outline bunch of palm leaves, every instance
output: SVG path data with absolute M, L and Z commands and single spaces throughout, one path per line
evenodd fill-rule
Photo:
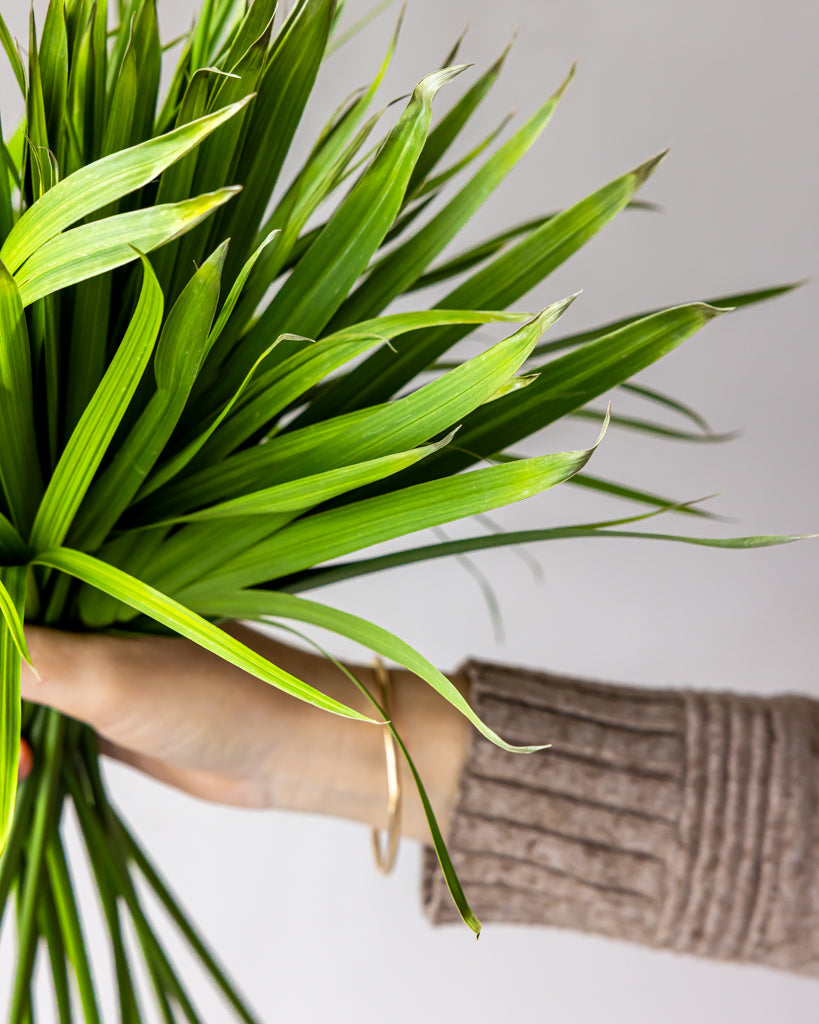
M 14 893 L 19 954 L 8 1020 L 33 1021 L 31 979 L 41 942 L 48 953 L 60 1020 L 69 1022 L 75 981 L 86 1021 L 100 1020 L 92 969 L 60 833 L 61 810 L 69 797 L 76 809 L 110 935 L 123 1023 L 142 1020 L 126 929 L 133 928 L 164 1021 L 200 1019 L 138 899 L 138 884 L 148 882 L 243 1021 L 254 1019 L 107 797 L 91 731 L 51 710 L 20 705 L 19 682 L 25 620 L 74 630 L 175 631 L 299 699 L 343 716 L 364 717 L 261 658 L 218 627 L 227 617 L 305 624 L 328 628 L 417 673 L 493 741 L 514 751 L 480 721 L 448 680 L 419 653 L 380 626 L 297 595 L 320 585 L 393 566 L 505 544 L 622 532 L 618 527 L 672 508 L 701 516 L 701 510 L 581 472 L 594 449 L 518 459 L 508 447 L 567 414 L 588 414 L 590 400 L 623 386 L 689 420 L 688 433 L 705 429 L 692 409 L 627 381 L 725 309 L 785 291 L 773 289 L 639 314 L 592 331 L 540 341 L 573 300 L 561 299 L 535 315 L 506 311 L 628 205 L 660 161 L 652 158 L 564 210 L 535 217 L 456 255 L 442 255 L 463 226 L 543 131 L 572 75 L 501 145 L 495 132 L 466 153 L 447 156 L 501 70 L 505 53 L 433 122 L 432 101 L 461 71 L 454 51 L 415 87 L 397 118 L 370 110 L 396 41 L 369 83 L 335 111 L 295 176 L 283 182 L 281 171 L 317 74 L 341 36 L 339 0 L 300 0 L 284 15 L 273 0 L 206 0 L 192 30 L 169 47 L 160 41 L 154 0 L 51 0 L 40 33 L 32 20 L 25 62 L 1 17 L 0 38 L 25 100 L 25 119 L 0 138 L 0 481 L 0 670 L 2 681 L 0 745 L 0 913 Z M 506 505 L 567 480 L 645 505 L 642 514 L 614 521 L 447 541 L 377 557 L 336 560 L 377 543 Z M 515 325 L 506 338 L 462 363 L 451 359 L 453 345 L 489 321 Z M 453 898 L 470 928 L 479 929 L 452 867 L 415 768 L 432 835 Z M 394 299 L 451 279 L 454 285 L 430 310 L 385 313 Z M 16 790 L 21 725 L 36 752 L 35 773 Z M 754 546 L 789 538 L 675 539 L 721 546 Z M 160 101 L 160 74 L 165 52 L 178 55 L 169 86 Z M 372 697 L 374 721 L 387 719 Z

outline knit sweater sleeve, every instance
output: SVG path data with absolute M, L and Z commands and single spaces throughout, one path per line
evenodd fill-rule
M 484 921 L 543 925 L 577 929 L 712 958 L 756 962 L 819 976 L 819 702 L 801 697 L 756 698 L 717 693 L 648 690 L 599 684 L 473 661 L 461 669 L 471 680 L 473 705 L 484 720 L 511 743 L 552 742 L 552 748 L 532 755 L 509 754 L 474 734 L 447 840 L 453 861 L 476 914 Z M 425 910 L 435 925 L 459 920 L 431 850 L 424 851 L 423 894 Z

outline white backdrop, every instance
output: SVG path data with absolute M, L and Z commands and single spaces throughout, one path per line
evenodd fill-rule
M 505 73 L 474 123 L 473 139 L 488 131 L 512 105 L 526 117 L 579 57 L 579 74 L 538 146 L 486 206 L 457 247 L 508 224 L 568 204 L 670 144 L 673 152 L 642 193 L 665 207 L 664 214 L 625 213 L 526 301 L 530 309 L 584 287 L 564 324 L 572 330 L 661 304 L 698 299 L 817 273 L 817 6 L 798 0 L 653 0 L 505 0 L 410 0 L 402 40 L 383 95 L 398 96 L 440 61 L 467 21 L 472 23 L 461 56 L 483 68 L 521 27 Z M 368 834 L 357 826 L 284 814 L 233 811 L 199 803 L 119 767 L 107 773 L 118 801 L 265 1021 L 381 1021 L 559 1019 L 579 1024 L 640 1024 L 814 1022 L 819 1011 L 819 984 L 764 969 L 720 965 L 570 933 L 489 925 L 477 945 L 465 928 L 432 929 L 422 916 L 418 898 L 419 848 L 404 842 L 395 876 L 384 882 L 371 867 Z M 574 541 L 535 550 L 546 572 L 541 585 L 509 551 L 479 556 L 505 610 L 506 642 L 495 641 L 479 591 L 458 564 L 425 565 L 325 589 L 320 599 L 370 617 L 400 633 L 446 669 L 470 655 L 637 684 L 819 694 L 816 542 L 756 552 L 720 552 L 653 543 Z M 810 532 L 819 528 L 817 473 L 817 285 L 813 284 L 782 300 L 719 319 L 643 377 L 696 405 L 718 430 L 743 429 L 742 438 L 726 446 L 668 444 L 613 429 L 595 458 L 594 472 L 685 499 L 720 491 L 713 509 L 736 518 L 731 533 Z M 301 139 L 307 141 L 341 97 L 372 74 L 393 25 L 389 13 L 336 56 L 319 84 Z M 566 486 L 514 507 L 499 517 L 512 527 L 557 524 L 616 514 L 623 507 Z M 530 453 L 587 445 L 597 427 L 575 420 L 529 441 Z M 159 0 L 168 37 L 190 20 L 192 0 Z M 205 981 L 193 981 L 208 1022 L 231 1020 Z M 13 32 L 24 38 L 27 4 L 0 0 Z M 16 101 L 6 68 L 0 76 L 4 113 Z M 13 951 L 6 935 L 0 961 L 7 978 Z M 365 0 L 350 0 L 350 19 L 367 8 Z M 353 658 L 359 653 L 337 642 L 336 652 Z M 56 1019 L 44 1000 L 43 1021 Z M 616 409 L 634 409 L 616 396 Z

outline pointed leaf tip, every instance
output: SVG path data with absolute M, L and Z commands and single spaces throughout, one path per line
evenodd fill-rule
M 637 167 L 631 172 L 636 180 L 636 188 L 639 188 L 653 173 L 656 168 L 664 159 L 670 151 L 670 147 L 667 148 Z
M 554 99 L 559 100 L 564 94 L 575 77 L 578 64 L 576 59 L 572 64 L 567 74 L 554 94 Z
M 519 26 L 516 26 L 509 41 L 501 53 L 490 68 L 491 72 L 499 73 L 503 66 L 516 41 L 519 31 Z
M 533 317 L 532 322 L 539 324 L 544 332 L 558 320 L 574 302 L 583 291 L 580 290 L 546 307 Z

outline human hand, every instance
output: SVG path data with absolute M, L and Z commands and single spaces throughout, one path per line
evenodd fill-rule
M 73 634 L 29 626 L 26 633 L 31 655 L 40 679 L 24 663 L 21 675 L 22 698 L 52 707 L 92 726 L 97 733 L 101 752 L 194 795 L 217 802 L 255 807 L 268 806 L 271 759 L 286 723 L 295 726 L 302 709 L 278 691 L 183 638 L 127 638 Z M 235 624 L 227 631 L 256 647 L 267 638 Z M 21 771 L 31 771 L 31 752 L 27 744 L 21 755 Z
M 386 806 L 383 734 L 381 728 L 323 712 L 285 694 L 184 639 L 160 637 L 128 638 L 88 634 L 74 634 L 27 626 L 26 637 L 39 680 L 24 663 L 21 675 L 22 698 L 52 707 L 91 726 L 97 733 L 100 752 L 199 798 L 244 807 L 282 807 L 346 817 L 376 826 L 383 824 Z M 464 719 L 417 678 L 406 672 L 394 672 L 393 717 L 415 758 L 443 827 L 454 799 L 460 767 L 466 755 L 468 727 Z M 225 630 L 290 673 L 339 700 L 369 714 L 365 700 L 330 662 L 233 622 Z M 412 779 L 405 777 L 404 833 L 422 838 L 427 834 L 423 809 L 414 801 Z M 31 750 L 21 744 L 20 776 L 31 771 Z M 359 666 L 353 670 L 365 684 L 372 685 L 372 669 Z

